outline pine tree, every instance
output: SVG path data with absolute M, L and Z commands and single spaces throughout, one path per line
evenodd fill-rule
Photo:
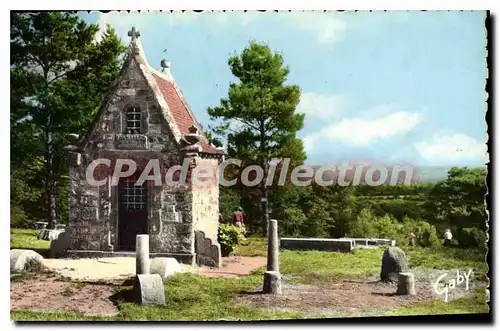
M 303 162 L 306 158 L 302 141 L 296 137 L 297 131 L 303 127 L 304 115 L 296 113 L 295 110 L 300 98 L 300 91 L 297 85 L 286 85 L 286 80 L 290 71 L 289 67 L 284 65 L 284 58 L 279 54 L 273 53 L 268 46 L 252 42 L 243 51 L 240 56 L 230 56 L 228 63 L 232 73 L 240 81 L 236 83 L 231 83 L 227 98 L 221 100 L 219 106 L 207 110 L 212 119 L 220 119 L 224 122 L 213 130 L 214 132 L 227 138 L 228 148 L 228 154 L 241 160 L 245 164 L 260 164 L 264 172 L 264 179 L 259 187 L 261 194 L 262 228 L 265 231 L 269 213 L 268 208 L 268 189 L 265 184 L 270 160 L 277 159 L 290 158 L 292 166 Z
M 97 25 L 89 25 L 73 13 L 62 12 L 18 13 L 13 12 L 11 16 L 11 109 L 12 167 L 29 166 L 29 160 L 42 155 L 44 160 L 44 168 L 42 179 L 44 187 L 45 211 L 49 224 L 49 229 L 53 227 L 56 216 L 56 200 L 57 188 L 65 182 L 63 174 L 67 171 L 66 157 L 62 149 L 67 133 L 79 132 L 88 125 L 105 92 L 109 89 L 119 71 L 120 65 L 120 55 L 126 50 L 110 26 L 99 43 L 94 39 L 99 29 Z

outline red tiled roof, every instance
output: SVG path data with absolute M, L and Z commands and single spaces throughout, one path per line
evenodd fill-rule
M 195 121 L 191 112 L 183 100 L 177 92 L 177 90 L 171 82 L 154 74 L 153 75 L 165 101 L 166 102 L 180 132 L 184 135 L 189 133 L 189 128 L 193 125 L 195 125 Z M 210 145 L 204 136 L 200 144 L 201 144 L 203 153 L 222 154 L 222 152 Z

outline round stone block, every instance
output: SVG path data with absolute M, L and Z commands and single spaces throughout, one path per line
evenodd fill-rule
M 153 258 L 150 263 L 150 274 L 159 274 L 163 280 L 171 276 L 180 271 L 180 265 L 175 258 Z
M 165 305 L 165 294 L 164 285 L 161 277 L 157 274 L 140 274 L 136 276 L 134 287 L 134 298 L 136 302 L 142 305 Z
M 34 251 L 30 250 L 18 249 L 12 249 L 10 252 L 10 270 L 15 272 L 26 271 L 37 271 L 43 268 L 43 257 L 39 254 Z
M 280 294 L 282 293 L 281 282 L 281 276 L 279 272 L 275 271 L 266 271 L 264 275 L 264 281 L 263 292 L 269 294 Z
M 401 295 L 416 295 L 414 276 L 412 273 L 407 272 L 405 273 L 399 273 L 398 276 L 398 283 L 397 290 L 396 294 Z

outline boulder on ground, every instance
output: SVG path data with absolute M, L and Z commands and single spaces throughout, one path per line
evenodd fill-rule
M 163 280 L 171 276 L 180 271 L 180 265 L 175 258 L 152 258 L 150 265 L 150 274 L 159 274 Z
M 10 252 L 10 268 L 11 272 L 21 272 L 25 271 L 29 272 L 40 271 L 43 267 L 43 257 L 39 254 L 34 251 L 30 250 L 20 249 L 12 249 Z
M 406 272 L 410 270 L 407 258 L 403 250 L 398 247 L 388 247 L 384 252 L 382 258 L 381 270 L 380 277 L 382 282 L 398 283 L 398 274 L 402 272 Z

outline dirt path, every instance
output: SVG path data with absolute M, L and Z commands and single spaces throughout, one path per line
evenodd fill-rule
M 112 287 L 108 285 L 100 284 L 82 284 L 60 281 L 56 280 L 58 276 L 52 275 L 39 275 L 27 280 L 11 282 L 11 310 L 18 310 L 29 309 L 33 311 L 46 312 L 69 312 L 80 313 L 86 315 L 112 316 L 118 314 L 118 310 L 110 298 L 113 294 Z
M 235 278 L 241 276 L 249 275 L 253 271 L 267 264 L 267 258 L 258 256 L 254 257 L 230 256 L 232 257 L 223 258 L 222 267 L 217 269 L 213 268 L 205 267 L 198 268 L 195 272 L 201 275 L 211 277 L 220 277 Z
M 113 285 L 120 285 L 126 279 L 135 274 L 135 258 L 104 258 L 100 259 L 45 259 L 44 264 L 54 274 L 41 274 L 25 280 L 11 282 L 11 311 L 27 309 L 42 312 L 71 312 L 89 315 L 112 316 L 118 314 L 118 310 L 111 299 L 113 295 Z M 266 264 L 266 257 L 231 257 L 223 259 L 223 267 L 216 269 L 211 269 L 207 267 L 194 268 L 181 264 L 181 272 L 193 272 L 204 276 L 215 277 L 237 277 L 250 274 L 254 270 Z M 61 276 L 71 278 L 71 282 L 57 280 Z
M 423 303 L 433 300 L 444 300 L 444 296 L 436 293 L 433 284 L 440 274 L 446 273 L 451 277 L 456 274 L 456 269 L 450 270 L 438 270 L 421 268 L 411 269 L 415 277 L 417 295 L 395 295 L 397 284 L 387 284 L 379 282 L 378 275 L 368 277 L 364 280 L 353 280 L 337 278 L 317 285 L 308 285 L 289 282 L 290 275 L 282 275 L 282 285 L 283 295 L 278 296 L 262 294 L 261 288 L 238 295 L 236 300 L 242 303 L 274 310 L 291 310 L 301 312 L 309 317 L 332 316 L 373 316 L 382 315 L 389 310 L 400 307 L 408 303 Z M 467 296 L 473 294 L 475 288 L 488 285 L 482 281 L 471 280 L 470 288 L 466 290 L 464 285 L 456 287 L 449 295 L 450 300 Z

